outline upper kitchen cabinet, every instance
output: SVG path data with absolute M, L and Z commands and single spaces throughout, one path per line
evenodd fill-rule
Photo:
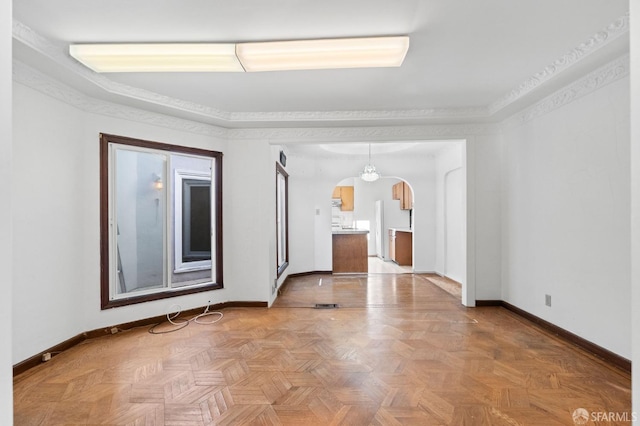
M 402 181 L 392 186 L 392 199 L 400 201 L 400 210 L 409 210 L 413 208 L 412 192 L 410 186 L 406 182 Z
M 354 211 L 354 186 L 336 186 L 333 193 L 332 198 L 337 199 L 338 197 L 341 201 L 341 211 Z

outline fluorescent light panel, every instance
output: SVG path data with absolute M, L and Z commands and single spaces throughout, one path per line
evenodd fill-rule
M 238 44 L 236 50 L 238 56 L 246 71 L 300 70 L 373 67 L 397 67 L 401 65 L 408 49 L 409 43 L 409 38 L 404 36 L 396 37 L 380 37 L 289 41 L 245 43 Z
M 406 35 L 393 37 L 379 37 L 265 42 L 230 44 L 193 43 L 187 44 L 83 44 L 70 46 L 70 55 L 96 72 L 253 72 L 264 71 L 375 67 L 397 67 L 401 65 L 408 50 L 409 39 Z
M 70 45 L 70 55 L 93 70 L 100 73 L 115 72 L 214 72 L 219 71 L 234 72 L 242 72 L 243 68 L 235 54 L 235 44 L 206 44 L 98 44 Z

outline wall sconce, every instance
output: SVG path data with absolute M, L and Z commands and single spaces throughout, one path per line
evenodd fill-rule
M 160 175 L 154 173 L 153 176 L 153 188 L 157 190 L 162 190 L 163 188 L 163 182 L 161 176 L 158 176 Z

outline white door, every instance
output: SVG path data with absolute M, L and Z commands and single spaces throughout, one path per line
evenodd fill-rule
M 376 254 L 380 259 L 384 259 L 384 234 L 383 230 L 384 226 L 384 208 L 382 199 L 375 202 L 375 228 Z

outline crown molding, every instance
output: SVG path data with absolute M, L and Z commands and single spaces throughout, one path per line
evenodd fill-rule
M 221 135 L 225 127 L 238 128 L 230 131 L 242 138 L 254 138 L 258 135 L 268 135 L 274 132 L 286 138 L 287 136 L 277 130 L 286 126 L 302 126 L 308 123 L 368 122 L 375 126 L 423 122 L 428 129 L 437 128 L 442 121 L 463 122 L 491 122 L 495 114 L 527 96 L 537 88 L 622 36 L 627 35 L 629 31 L 629 15 L 626 14 L 528 79 L 517 87 L 499 99 L 485 107 L 439 108 L 400 110 L 308 111 L 246 112 L 229 112 L 115 82 L 103 75 L 94 72 L 81 65 L 67 54 L 65 45 L 56 44 L 20 22 L 13 20 L 13 37 L 17 40 L 71 72 L 83 78 L 108 93 L 130 99 L 167 108 L 168 115 L 174 111 L 193 118 L 194 122 L 210 123 L 211 129 L 218 129 L 212 134 Z M 259 129 L 240 129 L 243 125 L 247 127 L 261 127 L 261 123 L 279 127 L 273 130 Z M 166 118 L 161 125 L 168 127 Z M 439 127 L 452 128 L 444 124 Z M 199 129 L 195 133 L 202 133 L 203 129 Z M 211 130 L 206 130 L 204 134 L 210 134 Z M 142 110 L 131 108 L 136 111 Z
M 496 134 L 499 130 L 496 124 L 488 124 L 397 126 L 310 128 L 276 128 L 228 129 L 194 121 L 174 117 L 93 98 L 54 79 L 19 61 L 13 60 L 13 81 L 28 87 L 83 111 L 176 130 L 219 138 L 234 139 L 252 139 L 284 142 L 303 138 L 309 141 L 356 141 L 369 140 L 373 141 L 434 139 L 467 137 L 471 135 Z
M 177 130 L 192 133 L 220 138 L 227 138 L 227 130 L 216 126 L 161 114 L 93 98 L 86 95 L 38 71 L 19 61 L 13 60 L 13 82 L 19 83 L 86 112 L 98 114 Z
M 71 57 L 66 51 L 67 45 L 57 45 L 21 22 L 14 19 L 12 29 L 13 38 L 28 46 L 35 51 L 52 60 L 69 71 L 85 79 L 108 93 L 167 107 L 214 120 L 226 121 L 230 120 L 230 114 L 221 110 L 195 103 L 159 94 L 154 92 L 134 87 L 114 81 L 85 67 Z
M 624 55 L 593 71 L 582 78 L 554 93 L 533 105 L 515 114 L 503 121 L 501 127 L 506 128 L 520 125 L 546 114 L 572 102 L 605 86 L 626 77 L 630 75 L 630 55 Z
M 99 87 L 108 93 L 167 107 L 183 112 L 189 113 L 221 125 L 226 125 L 256 122 L 297 122 L 310 121 L 314 122 L 364 120 L 372 121 L 381 120 L 423 120 L 447 118 L 472 119 L 489 118 L 488 109 L 483 107 L 473 108 L 439 108 L 399 110 L 318 111 L 241 112 L 229 112 L 192 102 L 163 95 L 150 91 L 115 82 L 101 74 L 93 72 L 76 61 L 66 53 L 66 46 L 58 45 L 49 40 L 21 22 L 14 20 L 12 30 L 13 38 L 28 46 L 35 51 L 47 57 L 63 67 Z
M 629 33 L 629 14 L 627 13 L 587 40 L 565 54 L 547 66 L 541 71 L 528 78 L 516 88 L 512 90 L 499 99 L 490 104 L 487 108 L 489 115 L 493 115 L 499 111 L 519 100 L 531 92 L 544 83 L 552 79 L 560 73 L 568 69 L 582 60 L 591 54 L 601 49 L 620 37 Z
M 458 118 L 459 119 L 483 119 L 490 118 L 486 107 L 469 107 L 467 108 L 440 108 L 397 110 L 363 110 L 321 111 L 290 111 L 268 112 L 238 112 L 230 114 L 230 121 L 237 122 L 287 122 L 310 121 L 352 121 L 365 120 L 369 121 L 382 120 L 421 120 Z
M 263 128 L 229 129 L 143 110 L 92 98 L 16 60 L 13 63 L 13 80 L 84 111 L 202 135 L 232 139 L 267 140 L 274 142 L 284 143 L 303 139 L 310 142 L 363 141 L 393 141 L 462 138 L 474 135 L 493 135 L 508 127 L 520 125 L 555 110 L 630 74 L 629 55 L 625 55 L 597 69 L 579 80 L 499 123 L 459 124 L 442 124 L 403 126 L 340 127 L 322 128 Z
M 317 128 L 272 128 L 250 129 L 229 129 L 229 138 L 238 140 L 242 139 L 265 140 L 277 143 L 285 143 L 303 140 L 311 143 L 334 142 L 388 141 L 410 141 L 430 139 L 457 139 L 480 135 L 491 135 L 498 134 L 500 130 L 499 125 L 490 123 L 484 124 L 443 124 L 400 126 L 345 127 Z

